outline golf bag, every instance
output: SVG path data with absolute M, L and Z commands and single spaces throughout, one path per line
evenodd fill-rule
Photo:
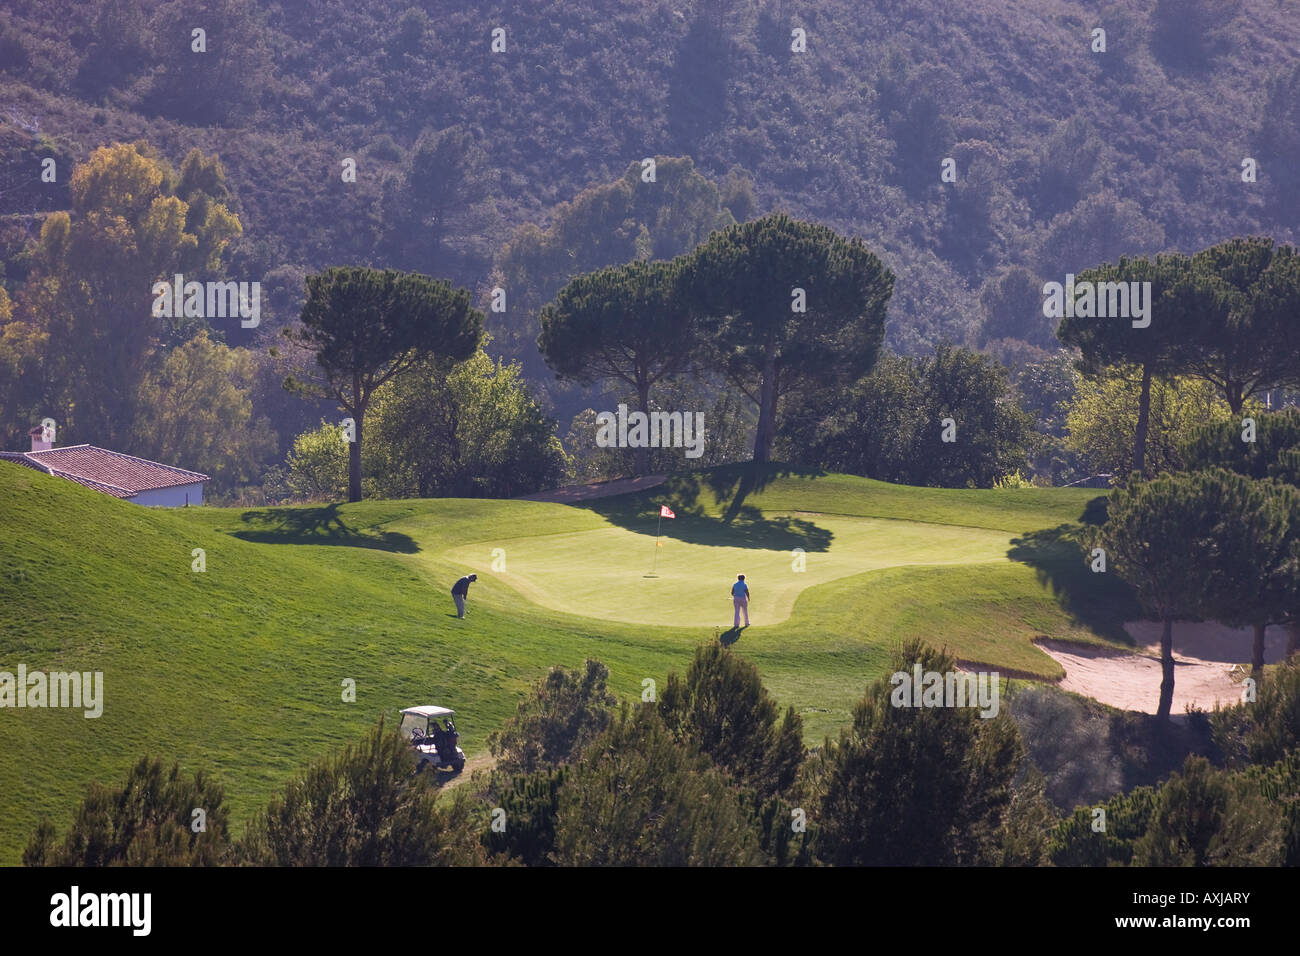
M 434 742 L 441 761 L 445 766 L 454 762 L 456 758 L 456 749 L 460 735 L 455 731 L 454 724 L 448 719 L 446 730 L 434 730 Z

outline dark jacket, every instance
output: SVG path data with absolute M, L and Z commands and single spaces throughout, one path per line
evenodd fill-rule
M 458 595 L 467 596 L 468 589 L 471 582 L 467 576 L 461 578 L 456 582 L 451 591 L 452 595 Z

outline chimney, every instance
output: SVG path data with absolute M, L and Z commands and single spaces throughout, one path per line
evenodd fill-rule
M 31 451 L 35 452 L 38 451 L 51 450 L 52 444 L 44 426 L 36 426 L 30 429 L 29 434 L 31 438 Z

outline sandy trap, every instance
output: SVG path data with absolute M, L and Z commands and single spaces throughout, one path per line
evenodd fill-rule
M 1058 685 L 1063 689 L 1086 695 L 1114 707 L 1152 714 L 1157 712 L 1161 679 L 1160 646 L 1161 625 L 1157 622 L 1130 622 L 1124 626 L 1137 645 L 1137 652 L 1131 653 L 1040 639 L 1036 645 L 1062 665 L 1067 675 Z M 1214 623 L 1175 622 L 1173 629 L 1175 680 L 1172 714 L 1183 714 L 1189 705 L 1212 711 L 1216 702 L 1226 707 L 1241 700 L 1241 685 L 1232 679 L 1234 666 L 1238 677 L 1248 673 L 1253 640 L 1250 628 L 1233 629 Z M 1266 631 L 1265 660 L 1270 664 L 1280 661 L 1285 655 L 1287 636 L 1283 627 L 1271 627 Z

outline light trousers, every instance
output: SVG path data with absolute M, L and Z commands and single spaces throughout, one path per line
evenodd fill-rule
M 741 614 L 743 610 L 744 615 L 744 622 L 745 626 L 749 626 L 748 608 L 748 597 L 734 596 L 733 600 L 735 612 L 733 627 L 740 627 Z

